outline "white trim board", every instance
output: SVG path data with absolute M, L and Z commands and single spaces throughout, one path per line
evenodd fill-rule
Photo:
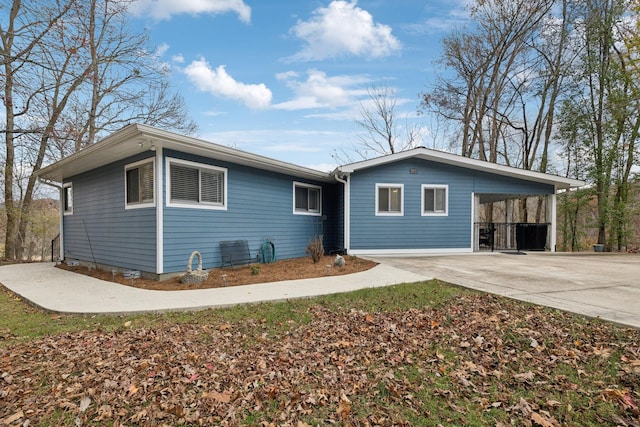
M 443 248 L 437 249 L 351 249 L 348 253 L 349 255 L 360 256 L 397 256 L 420 255 L 449 254 L 454 254 L 473 253 L 473 248 Z

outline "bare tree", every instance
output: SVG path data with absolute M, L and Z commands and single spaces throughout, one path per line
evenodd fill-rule
M 34 85 L 31 76 L 33 62 L 37 60 L 35 52 L 48 35 L 54 26 L 58 25 L 70 9 L 70 4 L 34 4 L 30 2 L 24 6 L 20 0 L 13 0 L 12 4 L 0 6 L 3 16 L 0 22 L 0 39 L 2 43 L 0 50 L 3 72 L 2 78 L 4 86 L 3 100 L 6 123 L 4 131 L 5 140 L 4 149 L 5 153 L 4 178 L 4 198 L 6 214 L 5 257 L 15 259 L 18 246 L 18 228 L 21 217 L 20 205 L 15 200 L 14 196 L 16 153 L 17 142 L 23 137 L 34 132 L 31 128 L 23 127 L 20 119 L 28 115 L 34 98 L 43 92 L 43 88 L 38 85 Z
M 528 108 L 522 108 L 533 92 L 531 79 L 535 76 L 534 68 L 536 63 L 532 58 L 530 41 L 540 32 L 541 24 L 553 4 L 552 0 L 492 0 L 477 2 L 469 8 L 474 25 L 470 30 L 453 32 L 443 40 L 444 53 L 439 62 L 448 70 L 447 76 L 439 79 L 432 90 L 423 94 L 423 108 L 436 114 L 446 120 L 458 124 L 454 137 L 460 141 L 458 148 L 462 155 L 489 161 L 515 165 L 523 162 L 522 147 L 526 142 L 521 139 L 531 133 L 527 123 Z
M 356 136 L 356 143 L 344 150 L 334 153 L 334 157 L 343 162 L 366 159 L 375 156 L 395 153 L 414 148 L 420 144 L 424 132 L 416 125 L 410 125 L 407 120 L 401 123 L 401 115 L 398 109 L 398 101 L 396 89 L 386 86 L 371 86 L 367 88 L 367 99 L 360 102 L 360 117 L 354 121 L 359 130 Z
M 49 0 L 35 4 L 14 0 L 9 11 L 0 4 L 0 33 L 6 121 L 5 134 L 5 168 L 4 183 L 7 224 L 4 257 L 21 260 L 29 224 L 29 214 L 37 184 L 34 174 L 50 159 L 57 159 L 96 141 L 101 135 L 134 121 L 190 133 L 195 131 L 195 124 L 187 115 L 184 100 L 168 86 L 166 72 L 147 49 L 147 36 L 128 30 L 126 19 L 130 0 Z M 20 181 L 21 197 L 15 195 L 17 170 L 25 173 L 24 182 Z
M 462 155 L 530 170 L 549 172 L 549 150 L 553 140 L 554 120 L 564 87 L 563 82 L 573 59 L 567 48 L 574 8 L 572 0 L 499 0 L 483 1 L 477 0 L 470 10 L 474 23 L 469 29 L 453 33 L 444 39 L 444 53 L 440 61 L 449 72 L 437 82 L 432 90 L 423 94 L 423 107 L 454 126 L 453 140 Z M 525 221 L 529 213 L 525 197 L 520 204 L 520 218 Z M 537 203 L 536 220 L 540 220 L 543 213 L 544 200 L 540 198 Z
M 88 49 L 90 53 L 90 70 L 87 76 L 89 82 L 90 94 L 87 98 L 89 113 L 83 131 L 82 144 L 90 144 L 96 141 L 97 136 L 106 131 L 110 132 L 128 123 L 133 121 L 171 129 L 187 134 L 193 134 L 197 129 L 197 125 L 188 115 L 186 105 L 180 94 L 171 91 L 167 78 L 169 72 L 164 65 L 156 60 L 154 53 L 147 50 L 148 38 L 147 33 L 135 33 L 128 28 L 126 9 L 133 0 L 90 0 L 90 6 L 79 14 L 81 18 L 88 15 L 89 20 L 80 19 L 78 24 L 89 37 Z
M 58 136 L 74 144 L 62 152 L 76 151 L 95 142 L 100 136 L 114 131 L 131 122 L 143 123 L 188 134 L 197 132 L 197 126 L 187 113 L 187 108 L 181 95 L 171 89 L 167 79 L 169 72 L 163 64 L 158 62 L 154 53 L 147 50 L 148 38 L 147 33 L 136 33 L 129 29 L 126 11 L 132 0 L 90 0 L 89 2 L 76 2 L 74 20 L 70 23 L 83 42 L 75 49 L 86 60 L 78 72 L 84 83 L 79 91 L 75 91 L 59 128 Z M 59 37 L 69 37 L 68 30 Z

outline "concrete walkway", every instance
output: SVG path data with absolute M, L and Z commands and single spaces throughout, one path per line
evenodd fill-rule
M 118 314 L 188 310 L 196 310 L 241 304 L 301 298 L 352 291 L 360 289 L 387 286 L 394 284 L 427 280 L 431 277 L 386 265 L 379 265 L 370 270 L 356 274 L 310 279 L 285 281 L 264 284 L 195 290 L 167 291 L 144 290 L 105 281 L 57 268 L 51 263 L 31 263 L 0 266 L 0 283 L 10 290 L 43 309 L 60 313 L 93 314 L 103 313 Z
M 139 289 L 104 281 L 56 268 L 50 263 L 9 265 L 0 267 L 0 283 L 18 295 L 49 311 L 80 314 L 153 312 L 202 309 L 240 304 L 301 298 L 438 278 L 445 281 L 478 290 L 640 328 L 640 255 L 535 253 L 530 252 L 522 255 L 495 253 L 409 257 L 375 257 L 380 265 L 368 271 L 349 275 L 251 285 L 188 291 L 156 291 Z
M 474 289 L 533 303 L 640 328 L 640 256 L 636 254 L 584 253 L 569 254 L 565 253 L 528 252 L 524 253 L 487 253 L 459 255 L 408 257 L 378 257 L 375 261 L 419 274 L 431 276 L 452 283 Z

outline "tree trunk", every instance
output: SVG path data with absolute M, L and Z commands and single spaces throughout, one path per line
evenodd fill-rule
M 14 74 L 12 62 L 9 58 L 12 56 L 14 36 L 14 23 L 22 3 L 18 0 L 14 0 L 10 12 L 9 27 L 1 33 L 2 37 L 2 54 L 3 58 L 5 87 L 4 88 L 4 99 L 6 123 L 5 132 L 5 153 L 4 188 L 4 195 L 6 222 L 5 247 L 4 258 L 11 260 L 15 259 L 16 255 L 17 236 L 16 227 L 19 215 L 19 210 L 15 203 L 13 194 L 14 180 L 15 147 L 14 143 L 15 119 L 13 102 L 14 78 Z

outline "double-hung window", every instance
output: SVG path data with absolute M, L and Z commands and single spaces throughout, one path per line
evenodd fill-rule
M 63 208 L 63 215 L 69 215 L 73 214 L 73 188 L 72 183 L 65 183 L 63 186 L 62 200 Z
M 294 207 L 293 214 L 321 215 L 321 187 L 314 185 L 295 182 L 293 183 L 294 189 Z
M 168 205 L 176 207 L 194 207 L 210 209 L 226 209 L 227 203 L 226 197 L 227 189 L 227 169 L 198 163 L 185 161 L 174 159 L 168 159 L 169 180 L 168 191 Z
M 446 216 L 448 213 L 448 185 L 438 185 L 422 184 L 422 216 Z
M 376 192 L 375 196 L 376 210 L 376 215 L 381 216 L 403 216 L 404 201 L 403 196 L 404 191 L 403 184 L 376 184 Z
M 154 177 L 154 159 L 150 159 L 130 164 L 125 166 L 125 177 L 126 209 L 155 206 Z

